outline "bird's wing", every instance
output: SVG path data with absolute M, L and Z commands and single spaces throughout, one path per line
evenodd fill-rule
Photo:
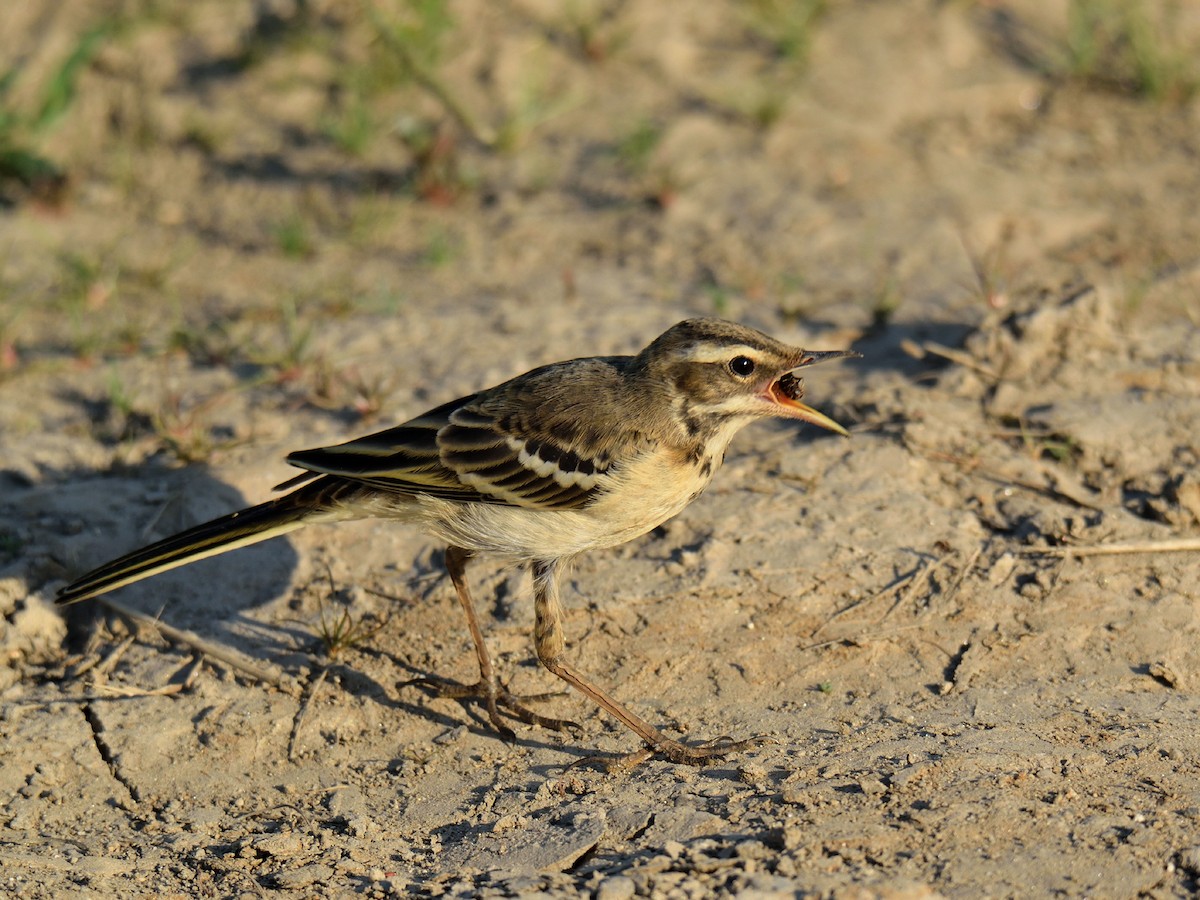
M 525 377 L 520 391 L 498 388 L 450 402 L 397 427 L 336 446 L 292 453 L 287 462 L 314 473 L 331 475 L 403 494 L 422 494 L 458 501 L 495 503 L 537 509 L 579 509 L 605 489 L 611 477 L 610 468 L 620 457 L 604 429 L 579 427 L 581 404 L 589 402 L 585 394 L 560 387 L 560 372 L 544 378 L 537 369 Z M 287 484 L 297 483 L 307 476 L 300 476 Z
M 284 490 L 321 473 L 374 486 L 383 490 L 406 494 L 420 493 L 452 500 L 484 502 L 489 500 L 441 463 L 437 433 L 448 424 L 454 411 L 473 401 L 476 395 L 471 395 L 440 406 L 398 426 L 337 445 L 294 452 L 287 457 L 287 462 L 308 471 L 277 487 Z

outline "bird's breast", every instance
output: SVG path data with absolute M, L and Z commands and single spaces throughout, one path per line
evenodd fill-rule
M 567 557 L 591 550 L 619 545 L 646 533 L 680 512 L 705 489 L 720 461 L 702 454 L 681 454 L 658 447 L 625 459 L 611 468 L 603 491 L 584 507 L 573 509 L 536 509 L 497 504 L 461 504 L 421 497 L 424 526 L 451 544 L 516 560 L 528 560 Z

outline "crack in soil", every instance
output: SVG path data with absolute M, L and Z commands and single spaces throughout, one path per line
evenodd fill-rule
M 105 730 L 99 716 L 90 702 L 81 706 L 82 713 L 90 728 L 94 744 L 102 760 L 106 763 L 113 778 L 124 787 L 133 805 L 139 804 L 142 798 L 139 790 L 132 780 L 123 773 L 115 755 L 103 736 Z

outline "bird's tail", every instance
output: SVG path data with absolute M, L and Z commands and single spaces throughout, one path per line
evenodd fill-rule
M 69 604 L 89 599 L 118 588 L 190 563 L 287 533 L 319 519 L 338 518 L 337 513 L 311 488 L 318 488 L 319 481 L 288 495 L 222 517 L 197 526 L 112 561 L 86 574 L 59 590 L 56 603 Z

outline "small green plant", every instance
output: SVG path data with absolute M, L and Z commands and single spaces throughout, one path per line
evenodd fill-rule
M 105 382 L 102 402 L 88 404 L 93 423 L 92 432 L 106 443 L 127 444 L 151 442 L 152 450 L 165 452 L 185 464 L 209 461 L 215 452 L 233 445 L 235 441 L 230 437 L 221 438 L 219 430 L 212 426 L 212 410 L 228 398 L 228 392 L 215 394 L 196 404 L 187 404 L 180 393 L 173 392 L 165 396 L 155 409 L 148 411 L 137 401 L 115 368 L 110 369 Z
M 281 384 L 298 380 L 312 361 L 311 343 L 314 332 L 312 317 L 302 317 L 295 302 L 290 296 L 281 303 L 280 314 L 282 349 L 276 352 L 263 354 L 258 361 L 266 368 L 274 371 L 274 381 Z
M 205 366 L 227 366 L 238 357 L 240 349 L 237 342 L 230 332 L 225 322 L 220 320 L 209 320 L 200 326 L 195 326 L 186 321 L 182 322 L 173 329 L 166 340 L 166 350 L 185 353 L 194 364 Z
M 883 278 L 876 291 L 872 305 L 871 312 L 873 325 L 878 328 L 886 327 L 897 312 L 903 301 L 903 296 L 896 276 L 889 271 Z
M 329 672 L 343 654 L 370 639 L 387 624 L 387 618 L 368 624 L 365 618 L 355 619 L 348 606 L 343 606 L 339 612 L 327 618 L 326 613 L 326 598 L 322 597 L 319 602 L 319 620 L 316 635 L 325 659 L 314 678 L 310 680 L 299 708 L 294 719 L 288 745 L 288 759 L 294 759 L 301 729 L 309 711 Z M 331 570 L 327 566 L 326 573 L 329 584 L 328 598 L 333 598 L 337 592 Z
M 196 406 L 187 406 L 179 393 L 171 393 L 159 409 L 150 416 L 151 426 L 162 448 L 184 464 L 203 463 L 210 461 L 216 452 L 234 445 L 234 440 L 219 440 L 209 420 L 210 411 L 226 399 L 224 394 L 216 394 Z
M 86 253 L 73 251 L 63 251 L 58 257 L 61 269 L 55 299 L 56 305 L 64 312 L 69 323 L 69 329 L 64 329 L 65 342 L 76 356 L 86 358 L 98 355 L 112 346 L 112 335 L 116 329 L 111 318 L 101 315 L 119 291 L 121 275 L 113 253 L 105 252 Z
M 824 681 L 817 684 L 816 687 L 819 692 L 825 694 L 831 694 L 833 690 L 833 684 L 829 681 Z
M 16 371 L 21 361 L 13 326 L 19 313 L 15 310 L 5 318 L 0 319 L 0 376 L 7 372 Z
M 351 406 L 362 421 L 369 421 L 375 419 L 383 409 L 385 401 L 392 391 L 392 384 L 386 377 L 380 376 L 369 378 L 363 376 L 355 370 L 344 373 L 344 381 L 352 393 Z
M 388 20 L 370 0 L 360 0 L 383 47 L 392 54 L 412 80 L 434 97 L 471 137 L 490 150 L 496 147 L 497 139 L 494 129 L 480 122 L 437 73 L 443 39 L 454 24 L 444 0 L 411 0 L 407 3 L 408 17 L 402 20 Z
M 531 54 L 529 63 L 522 70 L 515 101 L 502 116 L 495 135 L 494 148 L 500 152 L 513 153 L 521 147 L 533 131 L 550 120 L 579 105 L 580 98 L 564 94 L 547 74 L 544 60 L 537 54 Z
M 427 263 L 434 267 L 441 267 L 452 261 L 459 254 L 459 244 L 453 234 L 444 228 L 436 228 L 432 233 L 426 246 L 424 256 Z
M 565 30 L 584 59 L 597 64 L 606 62 L 629 42 L 631 31 L 617 22 L 618 10 L 598 3 L 583 3 L 573 2 L 566 5 Z
M 731 296 L 729 290 L 723 285 L 716 283 L 709 283 L 705 288 L 714 313 L 719 316 L 726 316 L 729 312 Z
M 315 252 L 315 244 L 312 238 L 308 223 L 297 214 L 293 213 L 275 226 L 275 238 L 280 251 L 286 256 L 297 259 L 311 257 Z
M 390 21 L 385 19 L 375 6 L 367 0 L 362 0 L 376 29 L 389 35 L 394 42 L 404 46 L 406 56 L 423 67 L 436 67 L 441 60 L 443 43 L 454 26 L 454 20 L 449 10 L 446 0 L 405 0 L 399 17 Z
M 1082 82 L 1160 101 L 1185 101 L 1194 96 L 1200 84 L 1200 70 L 1196 63 L 1198 47 L 1180 47 L 1171 37 L 1178 12 L 1177 4 L 1149 4 L 1141 0 L 1070 0 L 1063 65 L 1069 77 Z
M 422 199 L 433 204 L 445 206 L 452 205 L 470 186 L 470 179 L 464 175 L 458 142 L 452 130 L 444 125 L 438 126 L 417 119 L 406 117 L 397 124 L 397 134 L 412 154 L 415 171 L 413 181 L 415 192 Z
M 768 131 L 779 122 L 786 110 L 788 97 L 785 91 L 777 89 L 765 89 L 754 98 L 748 113 L 751 122 L 761 131 Z
M 123 380 L 115 369 L 110 369 L 106 383 L 107 395 L 107 401 L 111 409 L 127 420 L 134 412 L 134 405 Z
M 614 152 L 619 163 L 633 178 L 644 201 L 661 211 L 669 208 L 675 201 L 683 186 L 679 175 L 669 162 L 658 158 L 656 153 L 663 139 L 663 129 L 651 120 L 643 120 L 636 125 L 633 130 L 617 143 Z
M 305 0 L 298 0 L 291 4 L 257 4 L 258 14 L 245 35 L 241 49 L 233 61 L 242 70 L 254 67 L 282 48 L 296 50 L 306 48 L 319 43 L 320 32 L 316 27 L 319 16 L 313 5 Z M 180 8 L 187 8 L 187 4 L 180 4 Z
M 326 603 L 322 599 L 319 610 L 318 637 L 324 655 L 331 660 L 335 660 L 349 650 L 356 648 L 379 632 L 387 623 L 386 619 L 370 622 L 363 618 L 355 618 L 348 607 L 342 606 L 339 612 L 326 619 Z
M 381 283 L 372 289 L 354 299 L 353 306 L 360 313 L 380 315 L 389 317 L 397 315 L 407 301 L 405 295 L 395 287 L 388 284 Z
M 1000 420 L 1005 430 L 996 434 L 1020 446 L 1031 458 L 1040 459 L 1048 458 L 1060 463 L 1077 463 L 1083 455 L 1083 449 L 1076 438 L 1070 435 L 1031 427 L 1028 422 L 1019 416 L 1003 416 Z
M 391 380 L 383 376 L 366 377 L 355 367 L 337 371 L 325 360 L 321 360 L 313 368 L 307 399 L 313 406 L 320 409 L 344 411 L 348 407 L 361 421 L 369 421 L 377 417 L 393 388 Z
M 126 385 L 115 368 L 110 368 L 105 384 L 105 395 L 101 404 L 90 405 L 89 413 L 93 423 L 92 433 L 103 442 L 112 445 L 127 445 L 154 434 L 154 424 L 151 417 L 139 411 Z
M 0 192 L 8 185 L 16 184 L 40 198 L 57 202 L 66 185 L 67 177 L 65 171 L 40 150 L 44 136 L 65 114 L 74 100 L 78 78 L 97 53 L 109 32 L 109 26 L 105 25 L 84 32 L 72 50 L 43 85 L 37 100 L 27 109 L 20 108 L 13 99 L 13 90 L 22 72 L 25 62 L 17 62 L 0 74 Z
M 825 0 L 753 0 L 749 4 L 749 24 L 752 31 L 769 42 L 778 56 L 789 61 L 802 64 L 806 63 L 811 47 L 814 25 L 825 9 Z
M 1082 454 L 1082 450 L 1077 440 L 1070 436 L 1059 438 L 1051 436 L 1042 440 L 1039 455 L 1049 457 L 1060 463 L 1072 463 L 1077 461 Z
M 619 159 L 633 174 L 641 175 L 645 173 L 649 167 L 653 153 L 661 141 L 663 136 L 662 129 L 652 121 L 643 120 L 617 145 L 616 152 Z
M 323 133 L 341 150 L 355 157 L 361 157 L 365 152 L 378 131 L 378 125 L 367 102 L 360 92 L 354 91 L 345 104 L 336 114 L 326 117 L 322 126 Z

